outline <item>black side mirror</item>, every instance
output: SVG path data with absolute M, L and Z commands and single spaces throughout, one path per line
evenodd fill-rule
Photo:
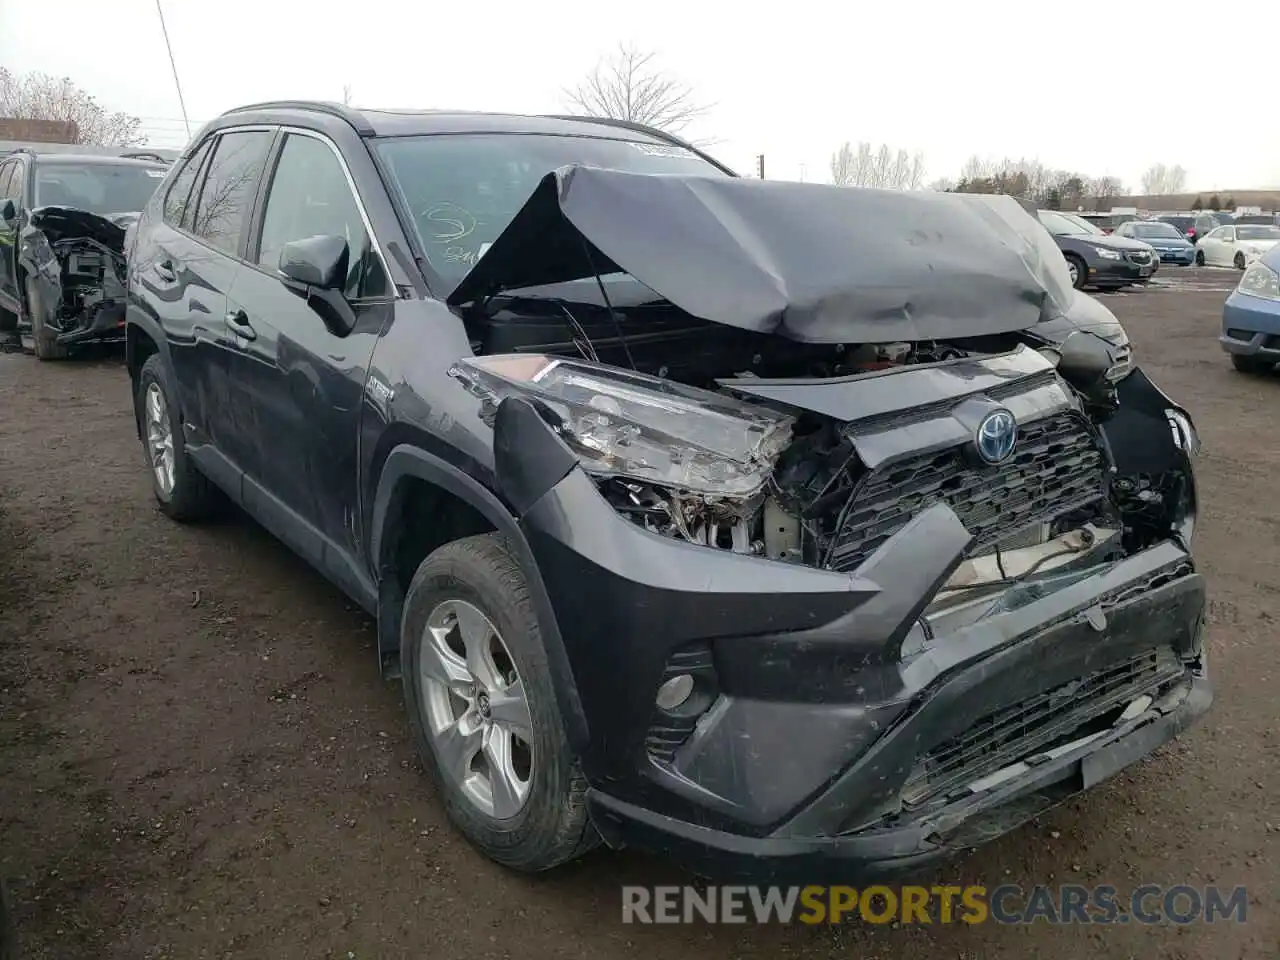
M 0 207 L 0 216 L 6 223 L 11 222 L 17 217 L 17 207 L 12 199 L 6 199 Z
M 335 235 L 320 235 L 286 243 L 280 253 L 279 270 L 286 277 L 306 286 L 324 290 L 341 290 L 345 287 L 349 262 L 349 250 L 345 238 Z
M 335 235 L 320 235 L 286 243 L 282 249 L 279 260 L 279 269 L 286 287 L 296 294 L 306 299 L 308 303 L 322 318 L 329 329 L 338 336 L 346 336 L 354 327 L 357 318 L 343 293 L 347 280 L 350 252 L 345 238 Z

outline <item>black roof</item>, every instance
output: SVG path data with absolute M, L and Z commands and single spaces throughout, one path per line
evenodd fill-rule
M 249 122 L 286 123 L 315 118 L 317 114 L 346 123 L 362 138 L 443 134 L 496 133 L 539 134 L 569 136 L 585 136 L 676 145 L 691 150 L 730 173 L 726 167 L 677 136 L 641 124 L 611 119 L 560 115 L 538 115 L 441 109 L 359 109 L 328 101 L 271 101 L 232 108 L 206 126 L 206 130 Z

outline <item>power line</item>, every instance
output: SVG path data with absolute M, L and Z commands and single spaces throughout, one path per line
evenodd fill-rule
M 156 0 L 156 6 L 171 66 L 187 137 L 190 138 L 190 125 L 187 117 L 187 113 L 169 37 L 160 0 Z

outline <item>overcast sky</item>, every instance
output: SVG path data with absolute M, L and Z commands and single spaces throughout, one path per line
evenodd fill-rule
M 924 151 L 928 178 L 954 177 L 968 155 L 1024 157 L 1094 176 L 1116 175 L 1132 190 L 1152 162 L 1180 163 L 1189 170 L 1188 189 L 1280 187 L 1280 129 L 1275 101 L 1280 4 L 1274 0 L 1052 3 L 1045 0 L 839 4 L 834 0 L 744 4 L 657 0 L 631 4 L 580 0 L 419 3 L 366 0 L 335 4 L 290 0 L 162 0 L 192 128 L 233 105 L 273 98 L 340 98 L 349 83 L 355 105 L 547 112 L 565 108 L 564 92 L 622 40 L 654 53 L 665 70 L 686 82 L 711 109 L 688 135 L 720 141 L 710 151 L 744 174 L 763 151 L 769 178 L 828 180 L 830 155 L 844 139 Z M 48 5 L 0 0 L 0 65 L 69 76 L 109 107 L 139 115 L 154 146 L 180 146 L 186 138 L 154 0 L 56 0 Z

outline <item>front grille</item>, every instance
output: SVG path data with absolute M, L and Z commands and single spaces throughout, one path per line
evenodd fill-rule
M 902 798 L 907 805 L 916 805 L 955 790 L 1041 750 L 1086 734 L 1081 728 L 1183 673 L 1183 667 L 1169 647 L 1142 653 L 1121 664 L 1107 668 L 982 717 L 962 733 L 927 752 L 918 762 L 903 789 Z
M 959 447 L 884 464 L 861 479 L 852 494 L 853 501 L 831 551 L 830 568 L 841 571 L 852 570 L 920 512 L 940 501 L 948 504 L 975 539 L 970 550 L 981 549 L 1037 523 L 1043 523 L 1099 499 L 1104 493 L 1104 457 L 1094 436 L 1083 419 L 1071 412 L 1021 424 L 1016 449 L 1008 460 L 996 466 L 975 466 Z
M 1149 264 L 1152 259 L 1150 252 L 1144 251 L 1132 251 L 1126 253 L 1126 257 L 1134 264 L 1143 265 Z

